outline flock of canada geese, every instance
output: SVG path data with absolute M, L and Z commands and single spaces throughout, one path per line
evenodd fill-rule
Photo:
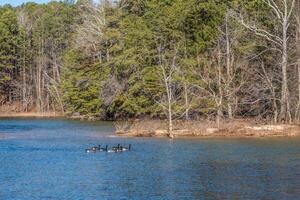
M 86 149 L 86 153 L 91 153 L 102 152 L 115 153 L 119 152 L 130 151 L 131 149 L 131 144 L 128 145 L 128 147 L 123 146 L 119 144 L 117 146 L 113 146 L 113 147 L 109 149 L 107 144 L 105 147 L 105 148 L 100 145 L 92 147 Z

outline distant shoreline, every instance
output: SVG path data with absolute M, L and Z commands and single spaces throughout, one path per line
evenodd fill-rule
M 274 125 L 268 124 L 260 124 L 251 122 L 244 120 L 235 120 L 237 121 L 223 122 L 218 129 L 214 123 L 214 122 L 199 121 L 195 121 L 179 122 L 173 129 L 172 133 L 175 138 L 250 138 L 273 137 L 294 137 L 300 135 L 300 125 L 295 124 L 291 125 L 285 124 L 278 124 Z M 117 125 L 115 134 L 121 137 L 148 137 L 163 138 L 167 138 L 169 134 L 166 127 L 163 125 L 163 121 L 145 121 L 133 122 L 133 123 L 122 127 Z
M 218 129 L 214 123 L 215 122 L 197 121 L 186 121 L 188 122 L 180 121 L 174 128 L 173 133 L 175 138 L 250 138 L 273 137 L 291 137 L 300 136 L 300 125 L 295 124 L 291 125 L 285 124 L 275 124 L 277 125 L 255 123 L 245 120 L 236 120 L 229 122 L 224 122 Z M 143 121 L 137 120 L 135 121 L 124 121 L 122 125 L 116 121 L 115 126 L 116 130 L 114 134 L 118 137 L 143 137 L 166 138 L 168 137 L 168 132 L 165 126 L 165 120 L 149 120 Z M 0 113 L 0 119 L 3 118 L 59 118 L 83 120 L 89 121 L 94 120 L 92 121 L 98 120 L 85 117 L 80 115 L 70 116 L 55 112 L 47 112 L 43 113 L 35 112 L 18 112 L 14 113 L 10 112 L 11 113 Z
M 37 112 L 16 112 L 14 113 L 0 113 L 0 118 L 18 117 L 28 117 L 45 118 L 50 118 L 61 117 L 65 117 L 65 116 L 59 113 L 55 112 L 47 112 L 43 113 Z
M 299 136 L 299 132 L 300 130 L 298 127 L 298 131 L 294 130 L 291 132 L 287 132 L 265 131 L 251 131 L 250 133 L 240 132 L 238 131 L 229 133 L 225 131 L 223 132 L 221 129 L 218 133 L 204 134 L 196 134 L 193 132 L 187 132 L 183 134 L 182 135 L 182 130 L 177 131 L 174 131 L 174 138 L 181 138 L 179 139 L 188 138 L 201 138 L 205 139 L 222 138 L 226 138 L 230 139 L 231 138 L 283 138 L 294 137 Z M 141 131 L 131 132 L 116 132 L 115 134 L 120 137 L 131 138 L 139 137 L 152 138 L 168 138 L 168 136 L 167 131 L 163 130 L 158 130 L 153 132 L 149 132 L 142 130 Z M 156 132 L 161 132 L 157 134 Z

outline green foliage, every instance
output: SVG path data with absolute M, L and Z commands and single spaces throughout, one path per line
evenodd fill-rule
M 84 115 L 99 116 L 103 113 L 102 108 L 102 101 L 100 98 L 100 87 L 99 80 L 101 80 L 101 74 L 96 69 L 98 67 L 88 62 L 89 58 L 82 54 L 77 50 L 70 50 L 65 53 L 64 58 L 65 62 L 64 63 L 66 68 L 64 73 L 63 80 L 61 85 L 63 93 L 63 99 L 67 108 L 71 112 L 78 112 Z
M 13 69 L 17 67 L 18 57 L 18 32 L 17 17 L 15 11 L 10 7 L 0 7 L 0 62 L 0 83 L 1 85 L 6 83 L 6 82 L 11 80 L 11 73 Z
M 166 101 L 166 90 L 162 67 L 165 67 L 165 73 L 170 75 L 173 101 L 172 107 L 177 117 L 181 117 L 183 110 L 188 108 L 194 116 L 214 113 L 217 106 L 216 99 L 218 95 L 223 95 L 224 108 L 229 101 L 225 94 L 229 88 L 242 83 L 245 77 L 240 67 L 247 64 L 245 57 L 265 50 L 270 44 L 265 40 L 259 39 L 251 34 L 236 20 L 230 16 L 230 10 L 237 10 L 249 18 L 253 18 L 265 28 L 271 32 L 280 33 L 276 20 L 270 20 L 269 15 L 273 11 L 261 0 L 123 0 L 113 3 L 104 0 L 100 5 L 94 4 L 92 0 L 66 0 L 62 2 L 51 2 L 47 4 L 26 3 L 19 7 L 15 8 L 8 6 L 0 7 L 0 98 L 3 92 L 7 97 L 13 92 L 26 99 L 33 99 L 31 103 L 40 106 L 63 109 L 72 113 L 77 112 L 84 115 L 106 118 L 163 117 L 165 109 L 159 103 Z M 229 17 L 228 21 L 230 54 L 233 80 L 226 85 L 229 75 L 226 71 L 226 51 L 225 20 Z M 262 59 L 270 65 L 279 56 L 269 53 Z M 28 85 L 28 90 L 20 89 Z M 218 78 L 221 73 L 224 77 Z M 46 101 L 48 105 L 42 105 Z M 172 66 L 176 65 L 175 71 Z
M 70 55 L 64 56 L 65 64 L 68 70 L 65 74 L 66 79 L 63 85 L 65 97 L 65 101 L 69 110 L 88 114 L 86 107 L 89 100 L 85 101 L 86 97 L 78 87 L 78 81 L 86 79 L 87 73 L 90 81 L 92 76 L 91 73 L 95 75 L 95 85 L 88 85 L 85 89 L 87 93 L 91 92 L 91 99 L 102 97 L 100 84 L 113 76 L 124 87 L 116 94 L 111 102 L 107 106 L 100 102 L 98 103 L 102 110 L 93 110 L 109 117 L 135 117 L 147 115 L 154 116 L 160 116 L 162 113 L 162 108 L 156 104 L 156 100 L 163 95 L 164 91 L 160 69 L 158 66 L 158 49 L 159 45 L 163 45 L 165 55 L 170 59 L 174 52 L 174 48 L 178 49 L 178 63 L 184 63 L 182 56 L 185 54 L 190 57 L 212 45 L 214 40 L 217 36 L 218 32 L 216 28 L 221 22 L 224 12 L 224 5 L 216 1 L 211 1 L 201 2 L 194 0 L 173 0 L 159 1 L 155 0 L 145 1 L 122 1 L 116 5 L 105 4 L 104 8 L 106 15 L 106 26 L 104 27 L 101 45 L 97 47 L 102 54 L 103 58 L 101 62 L 97 64 L 98 68 L 91 68 L 87 65 L 83 68 L 83 61 L 90 60 L 89 66 L 93 62 L 89 55 L 81 59 L 76 49 L 77 55 L 71 56 L 74 58 L 70 64 Z M 178 83 L 183 80 L 179 77 L 174 79 Z M 107 75 L 97 76 L 101 72 Z M 97 88 L 98 96 L 94 92 Z M 90 72 L 84 72 L 88 68 Z M 68 53 L 72 54 L 73 50 Z M 194 62 L 195 60 L 189 59 Z

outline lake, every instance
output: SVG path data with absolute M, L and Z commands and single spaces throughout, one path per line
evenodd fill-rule
M 0 199 L 7 200 L 13 199 L 32 200 L 50 199 L 57 200 L 81 200 L 109 199 L 135 200 L 161 199 L 165 200 L 184 199 L 300 199 L 300 138 L 218 139 L 177 139 L 173 140 L 153 138 L 121 138 L 113 136 L 114 128 L 111 122 L 87 122 L 71 120 L 53 119 L 0 119 Z M 120 153 L 86 153 L 85 148 L 99 144 L 113 146 L 119 143 L 124 145 L 132 144 L 132 151 Z

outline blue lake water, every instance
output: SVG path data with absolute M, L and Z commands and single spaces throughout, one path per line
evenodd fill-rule
M 49 119 L 0 119 L 0 200 L 18 199 L 23 200 L 39 200 L 43 199 L 54 200 L 74 200 L 117 199 L 128 200 L 135 199 L 139 200 L 158 199 L 168 200 L 181 199 L 300 199 L 300 138 L 254 139 L 176 139 L 172 141 L 167 139 L 143 138 L 123 138 L 113 137 L 114 128 L 111 122 L 86 122 L 69 120 Z M 89 154 L 85 153 L 85 148 L 99 144 L 115 145 L 119 143 L 124 144 L 132 144 L 132 151 L 120 153 L 103 153 Z

